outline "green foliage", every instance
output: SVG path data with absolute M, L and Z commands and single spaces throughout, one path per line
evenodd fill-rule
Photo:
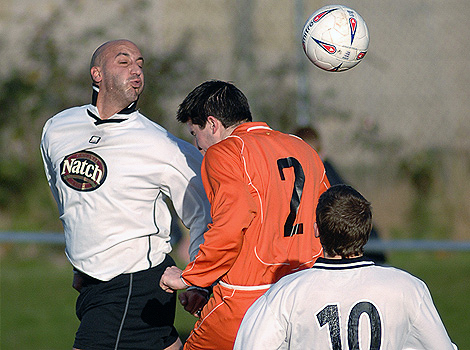
M 429 149 L 417 153 L 402 161 L 399 172 L 400 176 L 408 181 L 412 190 L 412 199 L 409 210 L 408 224 L 407 228 L 411 237 L 419 239 L 424 239 L 438 238 L 436 239 L 450 238 L 453 231 L 453 226 L 452 217 L 446 207 L 444 194 L 448 185 L 448 180 L 443 178 L 442 165 L 445 153 L 435 149 Z
M 88 69 L 88 62 L 77 62 L 77 57 L 82 57 L 83 48 L 97 42 L 101 43 L 110 39 L 110 27 L 104 24 L 91 25 L 67 38 L 67 46 L 59 39 L 61 30 L 68 25 L 66 21 L 72 14 L 84 10 L 81 2 L 66 2 L 57 6 L 50 16 L 37 23 L 27 47 L 26 56 L 21 59 L 29 64 L 21 66 L 0 79 L 0 101 L 3 113 L 0 119 L 0 139 L 2 151 L 0 155 L 0 217 L 7 218 L 0 221 L 0 230 L 23 229 L 60 230 L 56 207 L 47 189 L 39 148 L 42 127 L 49 117 L 69 107 L 89 103 L 91 95 L 91 82 Z M 152 46 L 140 47 L 145 57 L 145 89 L 139 101 L 139 108 L 146 116 L 162 125 L 175 135 L 185 139 L 189 138 L 183 126 L 175 121 L 176 108 L 186 94 L 202 81 L 215 78 L 203 57 L 196 57 L 192 51 L 194 37 L 189 31 L 181 35 L 181 39 L 171 50 L 152 52 Z M 297 88 L 292 78 L 297 66 L 288 56 L 279 64 L 269 67 L 242 55 L 231 64 L 231 75 L 240 77 L 240 81 L 234 81 L 248 96 L 255 120 L 267 121 L 272 127 L 289 132 L 296 128 L 296 117 Z M 326 90 L 315 105 L 315 119 L 335 118 L 343 121 L 350 118 L 350 112 L 338 109 L 334 92 Z M 141 0 L 136 3 L 119 5 L 122 11 L 115 20 L 129 23 L 128 13 L 132 9 L 133 17 L 137 18 L 148 9 L 149 1 Z M 143 41 L 150 37 L 149 23 L 137 21 L 134 25 Z M 245 38 L 241 38 L 238 45 L 243 45 Z M 236 50 L 245 50 L 239 46 Z
M 0 216 L 8 218 L 0 222 L 0 230 L 60 230 L 60 223 L 57 217 L 58 212 L 47 187 L 39 147 L 42 128 L 46 120 L 53 115 L 69 107 L 89 103 L 91 96 L 91 80 L 88 71 L 78 71 L 71 66 L 70 59 L 79 48 L 73 46 L 62 48 L 54 35 L 58 25 L 55 12 L 51 17 L 40 23 L 30 44 L 27 59 L 34 63 L 12 72 L 0 81 L 0 101 L 3 112 L 0 122 L 0 139 L 2 151 L 0 155 Z M 177 124 L 173 116 L 164 109 L 165 102 L 186 92 L 201 80 L 205 72 L 203 63 L 193 58 L 189 52 L 188 41 L 191 37 L 186 35 L 184 40 L 173 50 L 160 55 L 150 54 L 146 55 L 146 89 L 138 105 L 145 115 L 167 127 L 171 124 Z M 89 39 L 103 36 L 102 42 L 108 40 L 103 32 L 95 30 Z M 144 11 L 146 6 L 141 5 L 139 10 Z
M 165 107 L 168 101 L 176 99 L 182 100 L 186 94 L 202 81 L 207 72 L 203 63 L 192 56 L 189 50 L 192 37 L 188 32 L 172 51 L 167 52 L 156 55 L 145 55 L 145 89 L 139 100 L 139 107 L 146 116 L 168 129 L 177 129 L 173 127 L 178 124 L 176 121 L 176 109 L 170 112 Z

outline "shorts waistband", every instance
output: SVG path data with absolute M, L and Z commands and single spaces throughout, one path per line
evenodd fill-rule
M 74 274 L 79 275 L 82 279 L 84 285 L 95 285 L 103 283 L 105 283 L 105 282 L 92 277 L 82 272 L 75 269 L 74 270 Z
M 265 290 L 269 289 L 272 285 L 272 284 L 259 285 L 255 286 L 248 286 L 236 285 L 232 285 L 221 281 L 217 282 L 222 286 L 230 289 L 239 290 L 252 291 L 261 290 Z

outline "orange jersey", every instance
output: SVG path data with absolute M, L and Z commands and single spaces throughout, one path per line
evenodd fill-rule
M 227 284 L 242 286 L 260 286 L 274 283 L 285 275 L 311 266 L 322 253 L 320 242 L 314 235 L 315 209 L 319 197 L 329 186 L 323 165 L 315 150 L 299 138 L 273 130 L 264 122 L 251 122 L 239 125 L 229 137 L 209 148 L 204 158 L 202 166 L 202 176 L 205 189 L 211 205 L 212 224 L 204 235 L 205 241 L 195 259 L 188 264 L 182 275 L 183 279 L 190 284 L 205 287 L 209 286 L 219 279 Z

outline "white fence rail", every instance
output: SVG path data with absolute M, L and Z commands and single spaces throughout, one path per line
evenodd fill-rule
M 370 252 L 379 251 L 470 251 L 470 241 L 429 240 L 383 240 L 371 239 L 366 245 L 365 250 Z M 60 233 L 48 232 L 23 232 L 16 231 L 12 232 L 0 232 L 0 243 L 37 243 L 60 244 L 65 244 L 64 235 Z

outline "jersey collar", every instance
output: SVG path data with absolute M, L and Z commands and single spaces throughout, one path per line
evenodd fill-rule
M 116 118 L 104 119 L 104 120 L 99 118 L 96 113 L 87 108 L 88 115 L 95 120 L 95 125 L 99 125 L 107 123 L 119 123 L 128 119 L 129 118 Z M 128 106 L 116 114 L 123 115 L 128 115 L 136 111 L 137 99 Z M 99 85 L 93 84 L 92 88 L 92 105 L 96 108 L 97 99 L 99 91 Z
M 322 257 L 318 258 L 312 268 L 316 269 L 339 270 L 358 268 L 362 267 L 371 266 L 375 265 L 375 262 L 363 256 L 362 257 L 346 259 L 327 259 Z
M 260 130 L 265 130 L 263 131 L 269 130 L 273 130 L 264 122 L 246 122 L 241 124 L 235 128 L 232 134 L 235 134 L 241 132 L 250 132 Z

